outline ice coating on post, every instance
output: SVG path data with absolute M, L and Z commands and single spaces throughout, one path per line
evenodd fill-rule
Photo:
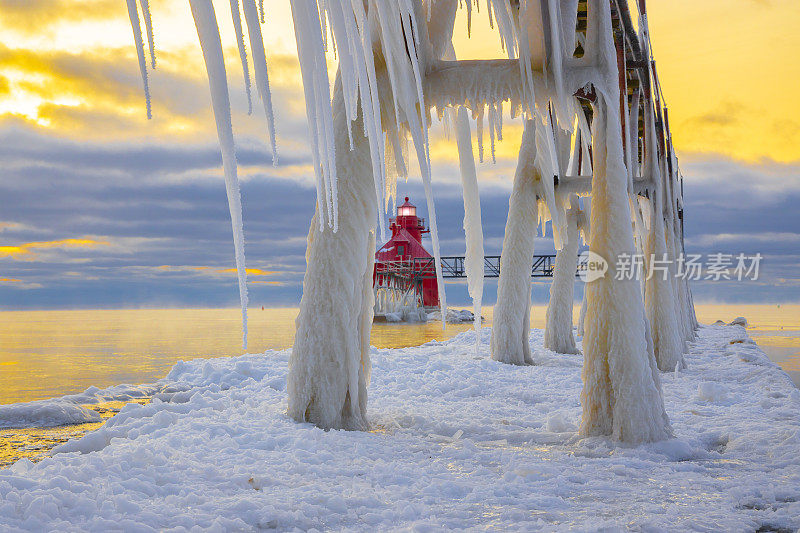
M 562 242 L 562 248 L 557 251 L 552 283 L 550 289 L 550 298 L 546 313 L 546 323 L 544 335 L 544 347 L 558 353 L 573 354 L 579 354 L 572 331 L 573 297 L 579 245 L 578 222 L 580 211 L 577 195 L 572 194 L 570 198 L 571 207 L 566 214 L 566 233 Z
M 494 309 L 494 317 L 491 335 L 491 358 L 504 363 L 520 365 L 532 364 L 529 341 L 531 292 L 530 283 L 538 214 L 537 190 L 542 178 L 535 164 L 537 148 L 535 140 L 535 124 L 529 119 L 525 124 L 511 196 L 501 255 L 497 302 Z
M 230 4 L 232 19 L 237 41 L 237 45 L 241 61 L 248 105 L 248 115 L 252 113 L 251 82 L 248 65 L 246 49 L 244 41 L 242 24 L 238 0 L 230 0 Z
M 237 165 L 231 119 L 231 114 L 226 72 L 216 17 L 211 0 L 190 0 L 191 9 L 203 55 L 209 82 L 212 103 L 221 150 L 227 195 L 233 234 L 243 326 L 243 347 L 247 348 L 247 307 L 248 301 L 241 200 L 237 172 Z
M 287 379 L 288 415 L 300 422 L 310 422 L 322 428 L 366 429 L 367 387 L 370 369 L 368 339 L 372 320 L 373 298 L 372 281 L 375 246 L 375 216 L 376 208 L 369 150 L 359 114 L 353 125 L 353 150 L 349 150 L 349 138 L 344 133 L 349 121 L 343 106 L 344 93 L 341 76 L 337 75 L 334 91 L 334 125 L 340 134 L 336 136 L 336 165 L 341 176 L 340 193 L 348 208 L 341 211 L 339 231 L 324 234 L 318 230 L 317 218 L 323 213 L 319 204 L 308 233 L 307 262 L 294 345 L 289 362 L 289 373 Z
M 586 284 L 587 311 L 584 326 L 583 350 L 584 354 L 582 403 L 583 414 L 580 432 L 583 436 L 608 435 L 617 440 L 632 443 L 656 441 L 671 437 L 671 429 L 664 409 L 655 357 L 648 351 L 645 318 L 639 283 L 635 280 L 616 279 L 614 258 L 633 253 L 633 235 L 627 203 L 627 178 L 623 162 L 619 121 L 613 115 L 618 100 L 610 100 L 615 103 L 596 106 L 593 128 L 594 177 L 593 181 L 590 249 L 608 261 L 609 269 L 605 276 Z
M 682 342 L 679 336 L 679 328 L 676 311 L 677 300 L 674 293 L 671 273 L 667 272 L 666 277 L 661 271 L 657 271 L 653 261 L 658 261 L 662 268 L 668 266 L 664 261 L 668 259 L 664 217 L 663 180 L 658 159 L 655 150 L 650 150 L 646 155 L 644 168 L 648 179 L 657 184 L 650 200 L 649 232 L 645 242 L 645 254 L 648 270 L 645 285 L 645 309 L 650 326 L 656 360 L 660 371 L 671 371 L 685 367 Z M 656 143 L 652 108 L 645 111 L 646 146 L 655 147 Z
M 151 105 L 151 101 L 148 81 L 147 66 L 144 53 L 144 46 L 136 0 L 127 0 L 127 7 L 133 33 L 137 54 L 140 71 L 143 83 L 143 89 L 146 101 L 146 114 L 148 119 L 152 119 Z
M 465 266 L 467 277 L 468 291 L 473 301 L 474 325 L 476 333 L 476 353 L 479 353 L 480 345 L 481 312 L 484 272 L 484 252 L 480 202 L 476 171 L 472 146 L 471 130 L 467 113 L 465 107 L 459 107 L 456 119 L 456 138 L 458 149 L 461 174 L 465 215 L 463 224 L 466 238 Z
M 254 0 L 243 0 L 242 5 L 248 30 L 256 87 L 263 105 L 266 118 L 272 153 L 273 165 L 277 165 L 277 146 L 275 128 L 274 115 L 271 98 L 266 58 L 260 26 Z M 246 80 L 249 100 L 249 75 L 245 75 Z M 246 69 L 246 56 L 243 56 L 243 69 Z M 231 0 L 232 10 L 233 4 L 236 0 Z M 238 18 L 238 10 L 236 18 Z
M 156 69 L 156 60 L 154 42 L 154 38 L 152 22 L 149 3 L 149 0 L 140 0 L 145 26 L 147 37 L 152 69 Z

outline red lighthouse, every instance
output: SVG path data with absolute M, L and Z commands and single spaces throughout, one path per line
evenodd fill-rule
M 409 202 L 409 198 L 405 196 L 405 202 L 397 208 L 397 216 L 390 219 L 391 239 L 377 251 L 375 256 L 374 285 L 376 291 L 383 289 L 391 292 L 396 301 L 404 300 L 406 304 L 413 304 L 424 307 L 437 307 L 439 303 L 434 261 L 433 257 L 421 245 L 422 235 L 430 231 L 425 226 L 425 219 L 417 217 L 415 206 Z

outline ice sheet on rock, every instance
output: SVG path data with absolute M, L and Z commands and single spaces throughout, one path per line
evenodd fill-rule
M 100 421 L 101 417 L 99 413 L 84 406 L 103 402 L 120 401 L 128 401 L 133 399 L 150 397 L 164 389 L 165 383 L 135 385 L 121 384 L 102 389 L 95 387 L 90 387 L 81 393 L 71 394 L 55 398 L 22 403 L 0 405 L 0 429 L 12 428 L 49 427 Z
M 732 320 L 729 324 L 727 324 L 732 326 L 735 325 L 741 326 L 746 328 L 749 325 L 747 319 L 744 317 L 740 316 Z
M 97 422 L 101 420 L 101 415 L 95 411 L 68 401 L 48 400 L 6 405 L 0 405 L 0 429 L 36 427 L 48 427 L 91 422 Z

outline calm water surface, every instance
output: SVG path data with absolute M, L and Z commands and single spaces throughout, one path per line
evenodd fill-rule
M 90 386 L 102 388 L 119 383 L 151 383 L 163 377 L 175 363 L 181 360 L 242 355 L 240 313 L 238 309 L 172 309 L 168 310 L 103 310 L 0 312 L 0 404 L 31 401 L 81 392 Z M 797 381 L 800 376 L 800 305 L 697 305 L 697 314 L 701 323 L 712 323 L 719 318 L 727 322 L 741 314 L 751 322 L 748 332 L 765 352 Z M 249 352 L 258 353 L 268 349 L 286 349 L 294 343 L 294 321 L 299 310 L 289 309 L 252 309 L 249 314 Z M 448 325 L 444 333 L 438 321 L 425 324 L 374 324 L 370 344 L 381 348 L 415 346 L 434 339 L 443 340 L 470 328 L 472 324 Z M 531 327 L 544 328 L 545 307 L 533 306 Z M 482 310 L 486 325 L 492 325 L 492 307 Z
M 81 392 L 91 386 L 102 388 L 121 383 L 152 383 L 165 376 L 173 365 L 180 360 L 242 355 L 240 313 L 239 309 L 172 309 L 168 310 L 105 310 L 0 312 L 0 404 L 32 401 Z M 800 305 L 697 305 L 699 321 L 708 324 L 720 319 L 728 322 L 740 314 L 750 321 L 748 332 L 765 352 L 791 376 L 796 385 L 800 385 Z M 0 468 L 22 457 L 35 458 L 59 443 L 84 434 L 103 424 L 99 422 L 65 427 L 0 430 Z M 298 309 L 252 309 L 249 315 L 249 353 L 289 348 L 294 342 L 294 323 Z M 444 340 L 470 328 L 471 324 L 449 325 L 444 332 L 439 321 L 425 324 L 374 324 L 370 344 L 382 348 L 415 346 L 431 340 Z M 119 401 L 87 406 L 100 412 L 104 418 L 112 416 L 123 406 Z M 544 328 L 545 307 L 535 306 L 532 310 L 531 327 Z M 486 325 L 491 325 L 493 308 L 482 310 Z

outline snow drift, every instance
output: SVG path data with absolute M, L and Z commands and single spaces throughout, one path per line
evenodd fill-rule
M 471 330 L 447 341 L 403 349 L 369 349 L 375 370 L 371 386 L 370 432 L 324 431 L 310 424 L 297 424 L 286 416 L 288 351 L 178 363 L 164 380 L 163 386 L 186 387 L 187 391 L 142 405 L 130 404 L 98 430 L 58 448 L 53 456 L 35 464 L 25 459 L 0 472 L 0 523 L 8 530 L 164 530 L 169 528 L 236 530 L 271 529 L 285 530 L 473 529 L 526 530 L 580 529 L 696 530 L 712 527 L 722 530 L 796 530 L 800 525 L 800 394 L 788 377 L 752 343 L 733 342 L 748 338 L 741 327 L 711 326 L 702 328 L 688 356 L 689 369 L 663 378 L 664 398 L 677 438 L 636 447 L 619 447 L 607 437 L 578 438 L 581 355 L 558 355 L 542 349 L 543 332 L 531 331 L 532 356 L 539 366 L 514 367 L 487 358 L 488 328 L 482 329 L 482 357 L 474 358 L 475 335 Z

